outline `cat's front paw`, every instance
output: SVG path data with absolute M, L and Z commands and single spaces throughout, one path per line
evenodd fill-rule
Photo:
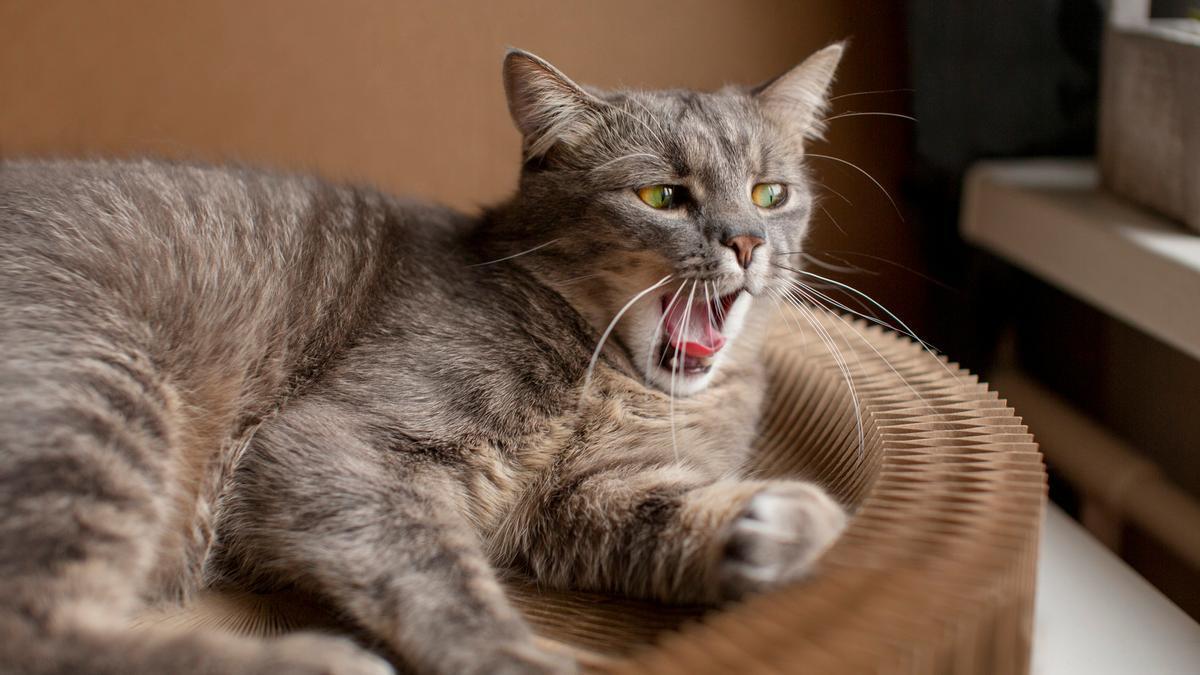
M 532 640 L 458 643 L 458 649 L 448 659 L 436 665 L 435 671 L 468 675 L 576 675 L 579 667 L 567 648 L 556 643 L 536 638 Z
M 395 675 L 395 670 L 383 659 L 365 650 L 346 638 L 314 633 L 295 633 L 267 642 L 267 659 L 253 673 L 293 673 L 297 675 Z
M 487 663 L 484 672 L 491 674 L 534 675 L 574 675 L 579 671 L 575 661 L 565 649 L 548 641 L 540 641 L 538 645 L 519 645 L 503 650 L 498 656 Z
M 812 568 L 816 560 L 836 539 L 846 526 L 847 516 L 843 508 L 818 486 L 806 482 L 782 481 L 769 484 L 749 498 L 742 513 L 729 527 L 718 570 L 721 598 L 732 599 L 803 578 Z

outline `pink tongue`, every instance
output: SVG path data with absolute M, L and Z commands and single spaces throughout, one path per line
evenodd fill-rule
M 711 314 L 711 304 L 702 300 L 694 301 L 689 311 L 684 302 L 678 302 L 672 306 L 665 320 L 666 328 L 670 342 L 675 347 L 684 351 L 686 355 L 694 357 L 709 357 L 721 349 L 726 341 L 720 330 L 716 326 L 716 320 Z M 684 318 L 688 319 L 685 326 Z

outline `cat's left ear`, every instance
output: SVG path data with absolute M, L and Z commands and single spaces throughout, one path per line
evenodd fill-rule
M 503 68 L 504 85 L 511 116 L 524 138 L 525 159 L 542 156 L 558 143 L 570 145 L 586 136 L 599 121 L 599 112 L 605 104 L 576 84 L 551 64 L 531 53 L 512 48 L 505 57 Z
M 829 105 L 829 91 L 835 72 L 844 52 L 844 43 L 840 42 L 826 47 L 809 56 L 806 60 L 782 75 L 752 90 L 752 94 L 770 116 L 794 132 L 795 136 L 806 140 L 821 138 L 825 128 L 824 117 Z

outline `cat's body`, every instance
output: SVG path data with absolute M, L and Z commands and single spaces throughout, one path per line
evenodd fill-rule
M 669 378 L 670 387 L 652 386 L 638 363 L 658 342 L 640 349 L 618 330 L 590 362 L 603 328 L 631 295 L 623 280 L 644 289 L 662 274 L 645 241 L 619 232 L 571 242 L 553 224 L 596 215 L 539 206 L 556 177 L 531 164 L 517 199 L 479 218 L 310 178 L 148 162 L 8 162 L 0 170 L 0 672 L 385 672 L 383 662 L 331 638 L 300 636 L 273 643 L 197 634 L 130 633 L 122 623 L 141 602 L 182 600 L 205 582 L 264 587 L 292 583 L 318 594 L 413 667 L 442 673 L 568 670 L 570 663 L 539 650 L 499 587 L 493 565 L 516 570 L 545 585 L 624 593 L 670 601 L 717 602 L 800 576 L 841 527 L 845 516 L 818 488 L 800 483 L 742 480 L 766 380 L 758 357 L 770 304 L 731 297 L 727 348 L 716 317 L 716 337 L 696 337 L 664 300 L 653 319 L 695 350 L 716 343 L 720 368 Z M 560 153 L 557 178 L 580 184 L 579 157 L 554 150 L 525 128 L 531 158 Z M 509 79 L 510 99 L 522 125 L 521 93 Z

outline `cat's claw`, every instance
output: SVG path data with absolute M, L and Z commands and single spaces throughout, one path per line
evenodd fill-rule
M 818 486 L 806 482 L 787 481 L 770 484 L 750 498 L 743 514 L 730 526 L 719 569 L 720 592 L 723 599 L 736 599 L 750 593 L 767 589 L 800 579 L 807 575 L 820 555 L 829 548 L 846 526 L 847 516 L 843 508 Z

